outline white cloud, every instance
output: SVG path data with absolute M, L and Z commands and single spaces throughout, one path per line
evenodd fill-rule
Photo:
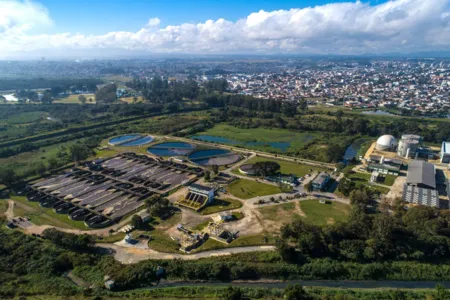
M 370 52 L 379 53 L 395 51 L 409 52 L 428 50 L 450 50 L 450 0 L 393 0 L 382 4 L 374 5 L 360 2 L 336 3 L 300 9 L 282 10 L 267 12 L 261 10 L 235 22 L 222 19 L 208 20 L 203 23 L 193 24 L 188 23 L 160 28 L 160 18 L 150 18 L 146 26 L 136 32 L 111 32 L 101 35 L 72 34 L 68 33 L 31 35 L 26 30 L 50 24 L 51 20 L 45 8 L 33 2 L 0 1 L 0 44 L 11 51 L 27 51 L 51 49 L 121 49 L 168 53 L 263 53 L 267 52 L 312 53 L 359 53 Z
M 147 24 L 148 27 L 158 27 L 160 23 L 160 19 L 158 18 L 150 18 Z
M 5 35 L 22 34 L 28 30 L 36 26 L 51 25 L 52 21 L 49 17 L 47 9 L 40 4 L 27 1 L 22 2 L 11 0 L 0 0 L 0 35 Z

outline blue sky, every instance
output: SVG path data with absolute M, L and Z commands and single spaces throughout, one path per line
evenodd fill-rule
M 146 55 L 154 53 L 233 54 L 345 54 L 385 53 L 406 53 L 428 51 L 450 51 L 450 0 L 382 0 L 360 1 L 328 0 L 195 0 L 0 0 L 0 58 L 27 54 L 40 55 L 106 56 L 111 55 Z
M 211 19 L 215 20 L 221 18 L 232 21 L 244 18 L 251 13 L 261 10 L 270 11 L 284 9 L 298 8 L 342 2 L 356 2 L 351 0 L 261 0 L 130 0 L 126 1 L 122 0 L 43 0 L 39 2 L 47 7 L 55 25 L 50 31 L 55 32 L 82 32 L 86 34 L 101 34 L 110 31 L 136 31 L 146 24 L 149 18 L 158 17 L 161 21 L 161 26 L 174 25 L 185 23 L 199 23 Z M 388 0 L 380 0 L 378 1 L 363 1 L 361 2 L 382 3 Z

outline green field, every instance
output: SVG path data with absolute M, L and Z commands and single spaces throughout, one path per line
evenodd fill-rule
M 266 161 L 272 161 L 278 163 L 280 166 L 280 172 L 283 174 L 291 174 L 295 175 L 299 177 L 302 177 L 309 173 L 310 173 L 310 169 L 318 171 L 322 171 L 326 169 L 318 167 L 287 161 L 278 159 L 272 159 L 256 156 L 258 157 L 254 157 L 244 163 L 247 164 L 253 164 L 257 162 Z M 239 169 L 234 169 L 235 173 L 240 174 Z
M 212 250 L 228 248 L 237 247 L 255 246 L 262 245 L 272 245 L 275 243 L 275 239 L 271 235 L 266 236 L 267 240 L 267 243 L 265 242 L 264 235 L 260 234 L 261 235 L 252 235 L 239 237 L 227 245 L 212 239 L 209 239 L 203 244 L 198 248 L 192 251 L 192 253 L 196 253 L 204 251 L 208 251 Z
M 295 211 L 295 202 L 288 202 L 290 203 L 286 203 L 277 205 L 271 205 L 259 208 L 259 211 L 265 220 L 266 219 L 272 221 L 280 221 L 281 216 L 283 216 L 283 221 L 289 222 L 294 216 L 298 216 L 298 215 Z M 286 216 L 290 216 L 287 219 Z
M 74 221 L 70 219 L 67 214 L 58 214 L 54 212 L 51 208 L 44 208 L 40 207 L 38 202 L 31 202 L 27 200 L 24 196 L 11 196 L 9 197 L 17 203 L 14 208 L 14 215 L 25 217 L 29 217 L 31 222 L 37 225 L 50 225 L 63 228 L 71 229 L 90 230 L 89 228 L 85 226 L 83 221 Z
M 252 180 L 242 179 L 238 179 L 229 185 L 227 189 L 229 193 L 236 197 L 243 199 L 249 199 L 254 197 L 282 193 L 279 187 L 262 183 L 256 182 Z
M 371 189 L 379 192 L 382 194 L 386 194 L 388 193 L 390 189 L 386 187 L 375 185 L 377 184 L 371 184 L 370 181 L 371 174 L 367 173 L 362 173 L 357 172 L 350 174 L 348 174 L 345 176 L 355 182 L 357 188 L 360 188 L 361 186 L 365 186 Z M 397 177 L 392 175 L 386 175 L 385 180 L 384 182 L 378 182 L 383 185 L 392 186 L 394 182 Z
M 216 198 L 212 204 L 210 204 L 200 211 L 201 215 L 206 215 L 229 210 L 236 209 L 242 207 L 242 203 L 240 201 L 233 199 L 220 199 Z
M 322 204 L 317 200 L 308 200 L 300 202 L 300 206 L 301 210 L 305 213 L 306 219 L 314 224 L 319 225 L 332 224 L 338 222 L 345 221 L 349 213 L 350 206 L 342 203 L 336 202 L 332 202 L 328 204 Z
M 195 135 L 205 135 L 222 137 L 233 141 L 228 145 L 242 146 L 246 148 L 264 151 L 268 151 L 282 153 L 288 151 L 293 151 L 301 149 L 304 145 L 320 136 L 321 134 L 305 132 L 296 132 L 284 129 L 276 129 L 256 128 L 244 129 L 225 124 L 218 124 L 212 128 Z M 276 144 L 277 143 L 287 143 L 286 145 Z M 254 145 L 255 141 L 259 145 Z
M 69 95 L 58 99 L 53 102 L 55 103 L 74 104 L 81 104 L 81 103 L 78 99 L 78 97 L 81 95 L 75 94 L 71 95 Z M 95 94 L 83 94 L 86 98 L 87 99 L 86 104 L 95 104 L 96 102 L 95 98 Z M 88 100 L 92 98 L 92 102 Z

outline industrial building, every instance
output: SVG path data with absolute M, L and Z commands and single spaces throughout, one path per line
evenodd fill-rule
M 412 160 L 408 166 L 408 172 L 406 180 L 406 184 L 410 186 L 414 186 L 422 188 L 436 189 L 436 173 L 435 166 L 432 164 L 427 162 L 416 160 Z
M 423 140 L 421 136 L 410 134 L 404 134 L 401 139 L 399 143 L 397 151 L 397 155 L 402 157 L 409 158 L 413 158 L 417 157 L 419 150 Z
M 401 160 L 389 158 L 384 158 L 384 156 L 381 156 L 371 155 L 368 161 L 369 163 L 366 169 L 370 172 L 377 172 L 381 174 L 388 174 L 398 176 L 402 167 L 403 163 Z
M 408 172 L 405 185 L 404 184 L 403 190 L 402 199 L 408 203 L 428 206 L 440 208 L 439 194 L 436 188 L 436 172 L 435 167 L 433 164 L 417 160 L 413 160 L 408 167 Z
M 395 151 L 397 147 L 397 140 L 391 135 L 384 135 L 380 137 L 379 137 L 376 143 L 375 149 L 381 151 Z
M 414 186 L 409 186 L 405 184 L 403 191 L 402 199 L 407 202 L 413 204 L 435 207 L 439 208 L 440 206 L 439 195 L 437 190 L 416 187 Z
M 214 197 L 214 193 L 215 193 L 214 189 L 209 187 L 197 184 L 193 184 L 189 186 L 189 190 L 187 195 L 175 203 L 178 205 L 193 209 L 197 211 L 200 210 L 208 204 L 212 203 Z
M 440 156 L 440 162 L 443 163 L 450 163 L 450 142 L 443 142 L 441 147 Z
M 312 182 L 312 186 L 314 190 L 322 190 L 328 182 L 330 178 L 330 174 L 329 174 L 326 172 L 321 172 L 316 176 Z

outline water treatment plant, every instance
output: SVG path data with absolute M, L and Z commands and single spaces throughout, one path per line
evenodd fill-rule
M 127 147 L 136 146 L 140 146 L 151 143 L 154 139 L 153 137 L 148 135 L 134 134 L 129 134 L 127 135 L 123 135 L 115 137 L 109 140 L 109 145 L 116 146 L 123 146 Z
M 162 157 L 181 156 L 185 156 L 191 153 L 195 148 L 196 147 L 192 144 L 187 143 L 183 142 L 166 142 L 164 143 L 156 144 L 148 148 L 148 152 L 154 155 Z
M 214 165 L 221 166 L 229 165 L 235 163 L 240 160 L 240 156 L 236 153 L 228 150 L 222 149 L 208 149 L 196 151 L 189 155 L 188 158 L 193 163 L 203 166 L 210 166 Z

